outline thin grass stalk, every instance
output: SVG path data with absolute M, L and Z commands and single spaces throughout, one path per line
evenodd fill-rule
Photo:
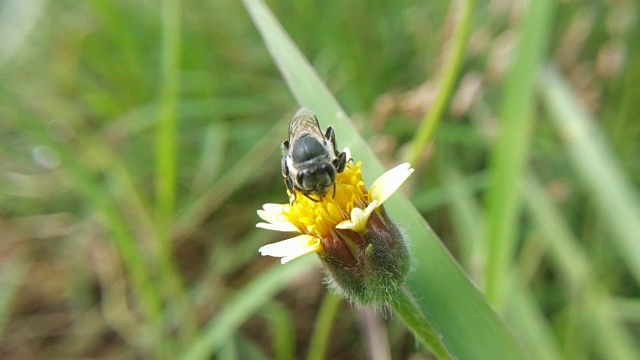
M 596 205 L 596 210 L 605 221 L 613 236 L 611 240 L 636 282 L 640 284 L 640 242 L 638 238 L 640 231 L 640 200 L 637 192 L 602 137 L 592 118 L 576 98 L 567 83 L 556 70 L 549 68 L 540 79 L 540 89 L 543 100 L 559 133 L 563 135 L 563 140 L 571 162 Z
M 20 289 L 20 285 L 23 283 L 28 267 L 26 263 L 10 258 L 5 258 L 2 265 L 0 263 L 0 282 L 2 284 L 2 290 L 0 290 L 0 339 L 5 331 L 13 306 L 13 302 Z
M 591 322 L 591 328 L 597 332 L 594 338 L 597 351 L 603 359 L 632 360 L 640 358 L 640 351 L 637 340 L 634 336 L 630 335 L 624 325 L 619 324 L 612 307 L 609 295 L 595 289 L 589 296 L 590 302 L 588 312 Z
M 237 328 L 256 312 L 278 292 L 285 288 L 290 281 L 305 275 L 306 271 L 310 270 L 318 262 L 314 257 L 308 256 L 293 261 L 283 266 L 273 266 L 254 279 L 240 290 L 222 306 L 216 317 L 212 319 L 198 335 L 196 339 L 186 349 L 180 358 L 186 360 L 208 359 L 223 346 L 226 342 L 232 338 Z
M 571 299 L 572 317 L 575 318 L 567 328 L 568 334 L 567 338 L 578 337 L 582 342 L 578 341 L 576 345 L 582 347 L 584 342 L 593 343 L 592 338 L 585 334 L 584 327 L 586 323 L 591 330 L 592 337 L 597 339 L 598 350 L 603 354 L 620 354 L 620 357 L 604 356 L 608 358 L 640 358 L 640 351 L 630 339 L 630 335 L 621 320 L 615 316 L 615 303 L 603 286 L 595 281 L 593 274 L 592 263 L 559 210 L 551 201 L 536 177 L 530 174 L 526 185 L 522 189 L 523 195 L 526 201 L 528 212 L 540 230 L 549 247 L 550 255 L 554 265 L 569 285 L 567 289 L 568 295 Z M 572 357 L 577 355 L 570 349 L 566 355 Z M 580 348 L 576 350 L 585 353 L 584 349 Z
M 469 36 L 475 4 L 475 0 L 459 0 L 452 3 L 453 11 L 459 14 L 459 18 L 456 22 L 453 37 L 453 42 L 450 53 L 445 63 L 445 68 L 443 69 L 438 91 L 435 100 L 431 109 L 429 109 L 418 130 L 408 157 L 408 162 L 412 164 L 417 164 L 424 150 L 429 144 L 441 120 L 446 107 L 453 92 L 455 84 L 461 69 L 467 42 Z
M 532 359 L 559 360 L 564 358 L 554 333 L 552 326 L 546 318 L 535 297 L 527 287 L 527 283 L 520 271 L 516 270 L 510 275 L 511 289 L 509 300 L 505 305 L 505 320 L 516 335 Z
M 159 120 L 156 132 L 156 169 L 157 173 L 156 184 L 156 200 L 157 222 L 164 226 L 171 221 L 174 212 L 176 191 L 177 131 L 177 112 L 180 83 L 180 53 L 181 49 L 180 36 L 180 2 L 176 0 L 163 0 L 161 4 L 162 44 L 162 79 L 160 93 L 160 103 Z
M 260 140 L 221 177 L 207 190 L 202 194 L 180 214 L 170 230 L 174 239 L 183 239 L 193 232 L 197 227 L 229 197 L 236 191 L 244 185 L 260 176 L 266 169 L 262 164 L 279 149 L 273 145 L 273 139 L 281 137 L 283 132 L 287 125 L 289 120 L 284 117 L 275 123 L 269 132 Z
M 640 299 L 634 298 L 616 298 L 611 300 L 612 302 L 612 308 L 617 318 L 623 321 L 636 323 L 640 323 Z
M 162 48 L 162 78 L 160 94 L 160 103 L 159 120 L 156 132 L 156 233 L 160 271 L 165 294 L 169 305 L 175 313 L 180 322 L 180 337 L 185 345 L 196 332 L 196 320 L 191 311 L 190 301 L 182 283 L 182 279 L 174 260 L 171 234 L 169 230 L 174 219 L 177 177 L 176 171 L 178 154 L 177 143 L 178 129 L 178 106 L 180 87 L 181 20 L 181 11 L 180 0 L 163 0 L 161 4 Z
M 485 216 L 481 209 L 481 206 L 474 196 L 473 186 L 469 186 L 469 179 L 474 179 L 479 175 L 473 175 L 464 179 L 457 169 L 450 167 L 443 172 L 443 182 L 447 184 L 445 189 L 450 198 L 450 210 L 452 219 L 460 248 L 460 252 L 461 262 L 472 279 L 477 283 L 483 283 L 482 275 L 485 273 L 481 271 L 485 257 L 483 253 L 485 248 L 483 235 L 485 223 Z
M 129 226 L 113 200 L 106 192 L 103 184 L 97 182 L 95 174 L 77 160 L 77 156 L 71 149 L 50 137 L 45 123 L 26 114 L 19 114 L 23 118 L 18 126 L 38 141 L 51 147 L 59 157 L 61 165 L 69 177 L 78 187 L 80 193 L 96 212 L 104 217 L 106 227 L 111 234 L 111 238 L 121 257 L 124 265 L 131 279 L 135 294 L 140 302 L 140 307 L 147 322 L 153 326 L 159 326 L 162 315 L 162 302 L 154 283 L 151 279 L 145 260 L 145 256 L 138 246 Z
M 487 248 L 485 293 L 490 303 L 499 311 L 503 305 L 509 269 L 512 265 L 512 259 L 518 227 L 519 201 L 519 188 L 528 152 L 534 116 L 534 93 L 535 77 L 542 64 L 549 39 L 554 4 L 553 0 L 531 1 L 521 25 L 513 62 L 506 79 L 500 112 L 500 136 L 493 152 L 491 160 L 490 187 L 486 200 L 488 209 L 486 242 Z
M 269 323 L 271 329 L 274 354 L 274 358 L 278 360 L 295 360 L 296 332 L 294 328 L 294 320 L 289 309 L 285 306 L 275 301 L 273 301 L 263 308 L 261 314 Z
M 341 301 L 339 297 L 330 293 L 327 293 L 320 308 L 315 325 L 315 329 L 312 336 L 307 357 L 308 360 L 321 360 L 326 358 L 326 354 L 331 333 L 331 329 L 337 315 Z

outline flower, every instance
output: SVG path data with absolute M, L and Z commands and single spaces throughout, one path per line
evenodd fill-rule
M 298 193 L 291 204 L 265 204 L 258 214 L 264 222 L 257 223 L 257 227 L 278 231 L 300 233 L 295 237 L 261 247 L 258 251 L 264 256 L 280 257 L 283 264 L 306 254 L 317 253 L 329 272 L 328 283 L 331 289 L 352 300 L 362 303 L 387 303 L 390 299 L 389 295 L 401 285 L 408 270 L 408 253 L 403 235 L 386 213 L 382 205 L 414 171 L 407 162 L 388 171 L 378 178 L 367 192 L 361 174 L 362 162 L 354 163 L 351 159 L 342 173 L 337 174 L 335 192 L 331 191 L 319 200 L 312 200 Z M 349 150 L 345 149 L 349 160 Z

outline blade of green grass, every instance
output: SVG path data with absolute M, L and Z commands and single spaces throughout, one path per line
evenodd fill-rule
M 625 70 L 618 76 L 621 80 L 621 87 L 618 98 L 603 103 L 608 108 L 603 111 L 604 114 L 612 114 L 603 120 L 613 125 L 612 129 L 611 138 L 612 145 L 620 156 L 622 162 L 632 174 L 634 169 L 638 169 L 637 155 L 640 143 L 638 140 L 640 137 L 640 121 L 638 121 L 638 114 L 640 114 L 640 101 L 636 101 L 640 98 L 640 88 L 637 83 L 640 83 L 640 43 L 636 40 L 640 38 L 640 27 L 636 25 L 633 30 L 626 36 L 627 41 L 625 60 Z M 638 14 L 638 9 L 636 6 L 636 14 Z
M 557 273 L 561 275 L 568 285 L 566 291 L 571 300 L 570 305 L 576 319 L 564 327 L 569 334 L 563 338 L 573 337 L 572 342 L 577 342 L 578 351 L 582 351 L 583 343 L 592 343 L 592 337 L 597 339 L 598 349 L 602 354 L 611 354 L 604 358 L 639 358 L 640 354 L 638 349 L 630 339 L 630 335 L 622 322 L 613 315 L 615 311 L 615 303 L 602 284 L 596 283 L 593 276 L 595 272 L 585 250 L 580 245 L 579 241 L 572 232 L 562 214 L 546 193 L 537 178 L 530 173 L 526 184 L 521 190 L 526 201 L 527 209 L 540 232 L 544 235 L 541 239 L 545 240 L 550 252 L 550 257 Z M 579 357 L 570 347 L 565 355 L 571 358 Z M 590 326 L 591 331 L 584 331 L 584 325 Z
M 439 124 L 452 93 L 462 65 L 468 37 L 470 32 L 470 26 L 474 12 L 475 0 L 463 0 L 452 3 L 453 9 L 460 16 L 456 23 L 450 54 L 445 62 L 446 66 L 443 70 L 442 77 L 439 84 L 439 89 L 433 104 L 423 120 L 421 125 L 416 134 L 408 160 L 411 163 L 416 164 L 424 150 L 431 140 Z
M 193 194 L 198 196 L 206 190 L 209 185 L 213 183 L 215 178 L 220 171 L 223 165 L 225 153 L 225 147 L 227 144 L 229 136 L 229 128 L 224 124 L 215 123 L 207 127 L 203 139 L 203 145 L 200 160 L 195 172 L 193 181 L 192 190 Z
M 533 122 L 534 88 L 535 77 L 543 61 L 550 33 L 554 0 L 529 1 L 529 9 L 525 14 L 514 56 L 514 62 L 507 75 L 506 82 L 502 90 L 503 95 L 500 112 L 500 136 L 491 156 L 490 181 L 491 186 L 487 195 L 487 229 L 486 240 L 487 249 L 485 294 L 490 302 L 500 311 L 506 292 L 507 276 L 511 263 L 518 228 L 519 190 L 528 150 Z
M 484 245 L 484 217 L 479 203 L 475 200 L 474 193 L 475 187 L 469 186 L 469 180 L 478 178 L 478 175 L 463 179 L 456 169 L 450 168 L 443 171 L 443 183 L 447 184 L 445 188 L 450 198 L 450 210 L 460 249 L 461 262 L 467 271 L 476 282 L 480 282 L 483 272 L 480 270 L 485 267 L 481 264 L 485 259 L 483 252 L 486 247 Z M 480 174 L 481 177 L 484 181 L 484 174 Z
M 512 327 L 526 350 L 532 359 L 558 360 L 563 358 L 552 328 L 546 320 L 544 315 L 534 297 L 527 289 L 526 284 L 519 272 L 514 272 L 511 274 L 510 297 L 505 306 L 505 313 L 506 320 Z
M 29 35 L 37 23 L 38 18 L 41 16 L 46 7 L 46 1 L 42 0 L 31 1 L 27 3 L 20 0 L 8 0 L 3 2 L 0 11 L 0 51 L 0 70 L 5 64 L 9 63 L 24 45 L 29 42 Z
M 260 346 L 253 341 L 243 336 L 237 335 L 234 343 L 237 343 L 237 359 L 266 360 L 272 360 L 272 358 L 268 357 Z M 226 357 L 225 354 L 220 354 L 220 356 L 215 358 L 227 360 L 234 360 Z
M 297 277 L 304 276 L 304 272 L 307 271 L 317 263 L 317 259 L 311 256 L 307 256 L 282 266 L 278 265 L 273 267 L 254 279 L 247 285 L 236 293 L 220 310 L 215 318 L 209 323 L 183 355 L 182 359 L 186 360 L 207 359 L 229 340 L 233 337 L 235 330 L 278 292 L 286 287 L 291 280 Z
M 616 317 L 624 321 L 640 323 L 640 299 L 632 298 L 617 298 L 612 300 L 612 304 Z
M 312 336 L 307 355 L 307 360 L 321 360 L 326 358 L 326 352 L 330 337 L 331 329 L 337 315 L 341 301 L 339 297 L 328 292 L 325 297 L 318 313 L 314 331 Z
M 526 182 L 520 191 L 525 201 L 527 211 L 532 217 L 545 238 L 549 239 L 547 243 L 551 257 L 558 269 L 559 273 L 563 274 L 568 284 L 575 293 L 583 291 L 585 286 L 591 281 L 592 271 L 589 259 L 583 248 L 581 248 L 563 219 L 562 215 L 554 206 L 539 181 L 533 174 L 529 174 Z
M 640 353 L 636 337 L 630 335 L 625 327 L 618 323 L 611 303 L 611 299 L 605 294 L 594 292 L 591 296 L 591 307 L 587 310 L 592 318 L 592 331 L 599 331 L 595 339 L 596 347 L 602 359 L 611 359 L 628 360 L 639 359 Z
M 384 204 L 394 219 L 403 219 L 397 222 L 406 232 L 411 242 L 412 252 L 414 256 L 412 270 L 408 276 L 407 283 L 420 306 L 452 354 L 459 359 L 525 359 L 524 354 L 512 336 L 483 298 L 477 288 L 471 283 L 428 225 L 406 197 L 402 195 L 396 195 Z M 349 146 L 355 159 L 363 159 L 363 175 L 367 184 L 371 184 L 376 177 L 383 173 L 384 168 L 321 80 L 262 1 L 253 0 L 244 2 L 247 9 L 299 105 L 313 109 L 323 125 L 333 124 L 340 144 Z
M 455 200 L 453 198 L 454 194 L 448 185 L 443 185 L 426 191 L 422 191 L 412 198 L 414 205 L 419 211 L 423 213 L 434 210 Z M 468 176 L 463 179 L 460 179 L 459 187 L 472 194 L 476 194 L 488 187 L 488 180 L 487 173 L 484 172 Z M 444 181 L 450 181 L 450 179 Z
M 0 339 L 4 333 L 4 332 L 7 321 L 11 313 L 14 298 L 16 295 L 25 276 L 27 265 L 19 260 L 9 259 L 5 259 L 3 264 L 0 265 Z
M 238 352 L 237 345 L 235 339 L 232 338 L 224 344 L 221 348 L 219 354 L 218 353 L 220 359 L 236 360 L 240 359 Z
M 177 136 L 177 113 L 180 83 L 180 2 L 176 0 L 163 0 L 161 9 L 162 35 L 162 80 L 160 92 L 161 99 L 160 103 L 159 120 L 156 132 L 156 158 L 157 176 L 156 193 L 158 223 L 167 225 L 171 221 L 175 205 L 176 188 Z
M 576 98 L 565 80 L 555 71 L 549 68 L 540 79 L 540 89 L 544 102 L 554 124 L 561 135 L 571 162 L 596 205 L 600 215 L 606 222 L 612 235 L 612 241 L 636 281 L 640 283 L 640 212 L 640 204 L 637 193 L 625 175 L 619 163 L 602 137 L 592 118 Z
M 176 239 L 181 239 L 189 235 L 189 234 L 230 196 L 238 189 L 245 184 L 261 175 L 267 169 L 262 164 L 275 152 L 279 150 L 278 145 L 273 146 L 273 138 L 279 138 L 285 133 L 288 120 L 283 117 L 280 121 L 276 122 L 271 130 L 258 142 L 229 170 L 212 185 L 205 193 L 201 195 L 183 211 L 173 225 L 172 236 Z
M 515 272 L 510 273 L 510 296 L 505 305 L 505 320 L 529 355 L 535 359 L 561 359 L 562 357 L 551 327 L 545 318 L 544 314 L 527 288 L 524 280 L 521 271 Z M 462 178 L 453 167 L 445 171 L 444 180 L 452 194 L 451 213 L 457 231 L 461 249 L 471 260 L 471 272 L 482 267 L 481 263 L 484 259 L 481 253 L 485 248 L 481 246 L 483 241 L 483 225 L 484 213 L 477 198 L 473 196 L 469 189 L 464 187 Z
M 274 359 L 283 360 L 291 360 L 295 359 L 295 346 L 296 334 L 294 326 L 294 320 L 289 310 L 283 305 L 274 301 L 266 305 L 261 311 L 261 314 L 268 322 L 270 326 L 272 335 L 272 340 L 274 352 Z
M 159 120 L 156 130 L 156 146 L 155 150 L 156 160 L 156 237 L 159 251 L 158 256 L 161 274 L 160 280 L 169 306 L 176 309 L 174 313 L 178 315 L 181 328 L 179 335 L 184 344 L 188 343 L 196 330 L 196 320 L 190 305 L 190 301 L 185 289 L 182 278 L 175 261 L 170 230 L 174 217 L 176 199 L 177 179 L 176 171 L 178 156 L 177 145 L 178 129 L 178 109 L 180 86 L 181 22 L 181 8 L 179 0 L 163 0 L 161 4 L 162 44 L 162 77 L 160 93 L 160 103 Z
M 96 178 L 96 174 L 79 162 L 75 153 L 67 146 L 51 138 L 47 128 L 47 124 L 24 113 L 16 116 L 22 120 L 18 124 L 19 128 L 27 133 L 37 141 L 45 144 L 54 149 L 59 157 L 61 165 L 67 175 L 78 187 L 86 202 L 99 214 L 104 218 L 105 226 L 111 234 L 111 238 L 121 257 L 131 279 L 135 294 L 140 302 L 140 307 L 145 316 L 147 321 L 155 327 L 160 327 L 162 318 L 162 302 L 155 282 L 151 280 L 144 254 L 138 245 L 135 237 L 119 209 L 101 181 Z M 155 328 L 159 333 L 159 328 Z

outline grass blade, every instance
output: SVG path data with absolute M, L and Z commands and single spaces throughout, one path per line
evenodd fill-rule
M 618 162 L 594 125 L 594 121 L 584 108 L 573 95 L 565 80 L 555 70 L 547 70 L 541 79 L 540 86 L 544 102 L 558 131 L 562 136 L 571 162 L 597 205 L 597 210 L 608 225 L 613 236 L 612 240 L 636 281 L 640 284 L 640 242 L 638 241 L 640 232 L 640 204 L 637 193 L 627 178 Z
M 329 293 L 326 294 L 318 314 L 315 329 L 311 339 L 307 356 L 307 360 L 321 360 L 326 358 L 327 345 L 329 341 L 331 329 L 335 320 L 335 318 L 339 310 L 339 306 L 342 300 L 337 296 Z
M 258 142 L 230 169 L 203 193 L 183 210 L 173 225 L 172 232 L 173 239 L 183 239 L 193 232 L 198 226 L 232 195 L 241 187 L 260 176 L 267 169 L 260 165 L 271 155 L 278 150 L 277 146 L 273 146 L 273 138 L 278 136 L 280 130 L 286 126 L 288 119 L 283 118 L 278 121 L 268 133 Z
M 452 93 L 462 65 L 468 37 L 470 32 L 470 26 L 474 12 L 475 0 L 463 0 L 452 3 L 454 10 L 459 12 L 459 18 L 455 26 L 455 32 L 453 36 L 453 44 L 451 48 L 449 58 L 446 62 L 439 88 L 433 107 L 429 110 L 416 134 L 409 158 L 410 163 L 416 163 L 424 150 L 431 140 L 439 124 Z
M 499 115 L 501 130 L 499 139 L 493 151 L 490 178 L 491 187 L 487 195 L 487 249 L 485 293 L 490 302 L 500 310 L 506 290 L 507 279 L 514 246 L 517 227 L 519 202 L 519 184 L 522 178 L 524 166 L 527 156 L 533 122 L 534 88 L 535 75 L 541 66 L 550 32 L 551 16 L 553 12 L 553 0 L 531 1 L 524 21 L 521 27 L 514 62 L 507 76 L 506 83 L 502 90 L 504 95 Z
M 182 359 L 186 360 L 207 359 L 233 337 L 235 330 L 264 304 L 268 302 L 274 295 L 285 287 L 293 279 L 300 276 L 303 272 L 308 270 L 318 261 L 312 257 L 303 257 L 284 266 L 275 266 L 260 276 L 253 279 L 253 281 L 235 294 L 219 312 L 217 317 L 213 319 L 196 340 L 187 350 Z
M 156 152 L 157 182 L 156 187 L 158 220 L 158 224 L 168 224 L 172 217 L 175 205 L 176 188 L 177 132 L 177 114 L 180 80 L 180 2 L 175 0 L 163 0 L 162 5 L 162 29 L 163 33 L 162 60 L 162 78 L 161 99 L 159 115 L 160 116 L 156 136 Z
M 0 265 L 0 317 L 0 338 L 4 334 L 7 323 L 11 313 L 13 302 L 26 273 L 26 265 L 23 264 L 16 260 L 10 259 L 9 261 L 5 260 L 4 263 Z
M 514 331 L 532 359 L 559 360 L 563 358 L 559 347 L 553 333 L 553 329 L 546 320 L 543 313 L 532 294 L 526 288 L 526 284 L 520 273 L 514 272 L 511 277 L 510 298 L 508 302 L 505 306 L 506 317 L 509 324 L 513 327 Z
M 262 309 L 262 315 L 269 324 L 272 335 L 274 358 L 280 360 L 291 360 L 295 359 L 295 338 L 294 320 L 287 307 L 274 301 L 269 304 Z

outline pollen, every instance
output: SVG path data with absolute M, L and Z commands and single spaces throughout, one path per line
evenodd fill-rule
M 314 201 L 301 194 L 296 194 L 296 198 L 292 205 L 284 205 L 282 215 L 302 232 L 320 238 L 327 238 L 332 234 L 337 224 L 350 219 L 351 211 L 355 208 L 366 208 L 369 202 L 369 196 L 365 188 L 361 173 L 361 161 L 355 164 L 351 161 L 347 163 L 344 171 L 336 176 L 335 195 L 333 189 L 318 201 Z

